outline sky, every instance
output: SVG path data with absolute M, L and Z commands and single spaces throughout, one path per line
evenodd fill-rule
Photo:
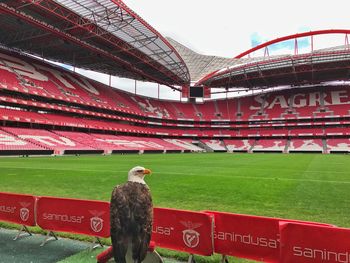
M 261 43 L 283 36 L 312 30 L 331 29 L 350 29 L 350 1 L 344 0 L 321 1 L 311 0 L 296 0 L 292 1 L 274 0 L 218 0 L 214 1 L 204 0 L 124 0 L 124 3 L 139 15 L 164 36 L 170 37 L 199 53 L 227 57 L 233 57 Z M 345 44 L 344 35 L 314 37 L 314 49 Z M 290 54 L 294 47 L 294 40 L 277 44 L 269 48 L 269 54 Z M 157 96 L 158 85 L 139 82 L 136 90 L 143 95 L 152 96 Z M 112 84 L 125 90 L 134 91 L 134 82 L 118 79 L 114 79 Z M 310 51 L 310 37 L 298 40 L 299 53 Z M 161 97 L 177 98 L 177 93 L 161 87 Z M 255 55 L 262 55 L 258 51 Z

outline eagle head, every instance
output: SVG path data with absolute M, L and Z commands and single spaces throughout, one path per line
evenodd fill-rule
M 146 184 L 144 180 L 145 175 L 150 174 L 151 174 L 151 170 L 140 166 L 137 166 L 133 168 L 128 172 L 128 181 L 142 183 L 142 184 Z

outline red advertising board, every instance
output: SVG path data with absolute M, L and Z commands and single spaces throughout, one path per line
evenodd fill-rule
M 207 213 L 211 213 L 215 216 L 214 239 L 214 249 L 215 253 L 219 253 L 225 255 L 240 257 L 265 262 L 279 262 L 280 256 L 280 243 L 279 222 L 283 219 L 275 218 L 263 217 L 229 213 L 207 211 Z M 304 222 L 310 224 L 316 224 L 318 223 Z M 302 222 L 300 221 L 291 221 L 294 222 Z
M 36 226 L 35 219 L 35 197 L 31 195 L 16 194 L 8 193 L 0 193 L 0 221 L 4 221 L 23 225 L 30 226 Z
M 350 229 L 322 226 L 280 222 L 281 244 L 281 263 L 319 263 L 327 262 L 331 263 L 336 262 L 350 262 Z
M 110 207 L 108 202 L 73 199 L 49 197 L 39 197 L 37 203 L 37 224 L 42 228 L 46 230 L 66 232 L 89 235 L 99 237 L 110 237 Z
M 157 246 L 190 253 L 208 256 L 213 254 L 213 241 L 212 237 L 213 223 L 213 217 L 205 213 L 161 208 L 154 208 L 154 215 L 152 240 L 154 240 Z

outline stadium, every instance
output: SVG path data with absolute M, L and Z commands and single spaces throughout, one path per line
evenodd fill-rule
M 175 40 L 162 35 L 120 0 L 82 0 L 15 1 L 5 0 L 0 2 L 0 140 L 1 168 L 4 172 L 0 189 L 0 219 L 1 225 L 12 228 L 14 223 L 26 232 L 49 233 L 67 233 L 76 240 L 80 234 L 109 245 L 109 231 L 102 229 L 102 222 L 109 222 L 108 214 L 92 213 L 93 219 L 80 229 L 75 225 L 79 219 L 68 201 L 92 211 L 107 209 L 112 186 L 124 182 L 128 169 L 141 163 L 151 168 L 156 174 L 148 180 L 156 205 L 153 233 L 155 243 L 165 257 L 176 257 L 189 262 L 231 262 L 231 256 L 237 262 L 350 262 L 349 199 L 348 154 L 350 150 L 350 91 L 349 87 L 350 49 L 347 29 L 331 29 L 311 31 L 284 36 L 263 43 L 229 58 L 199 54 Z M 344 41 L 338 45 L 314 50 L 314 38 L 324 35 L 340 35 Z M 285 55 L 269 55 L 269 47 L 290 40 L 294 43 L 294 53 Z M 112 76 L 135 80 L 134 93 L 112 87 Z M 53 212 L 43 219 L 62 222 L 57 226 L 29 213 L 31 201 L 36 214 L 55 206 L 71 210 Z M 136 88 L 144 82 L 156 83 L 159 97 L 139 95 Z M 77 68 L 105 74 L 109 78 L 107 84 L 81 74 Z M 180 100 L 160 99 L 159 92 L 164 86 L 179 94 Z M 309 51 L 301 53 L 298 47 L 301 39 L 308 39 L 312 45 Z M 67 260 L 62 262 L 97 262 L 89 255 L 81 261 Z M 253 56 L 259 50 L 262 56 Z

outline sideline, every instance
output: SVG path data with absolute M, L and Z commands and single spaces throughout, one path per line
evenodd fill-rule
M 33 236 L 24 236 L 15 241 L 13 239 L 16 235 L 18 231 L 0 228 L 0 262 L 3 263 L 51 263 L 55 263 L 73 255 L 89 248 L 91 244 L 90 243 L 78 241 L 60 237 L 58 241 L 48 242 L 44 247 L 40 247 L 40 245 L 45 238 L 45 235 L 33 234 Z

